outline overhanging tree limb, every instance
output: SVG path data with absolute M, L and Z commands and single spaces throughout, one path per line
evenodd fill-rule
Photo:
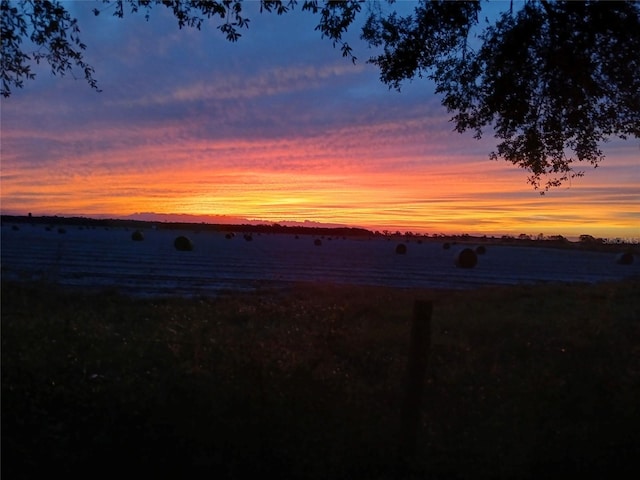
M 369 60 L 381 69 L 381 80 L 397 89 L 403 81 L 424 75 L 432 79 L 459 132 L 470 130 L 480 139 L 485 129 L 491 129 L 499 142 L 491 158 L 502 158 L 526 170 L 531 184 L 543 192 L 584 173 L 573 168 L 576 161 L 597 166 L 604 157 L 599 146 L 612 136 L 640 138 L 640 9 L 637 2 L 566 2 L 526 1 L 518 12 L 506 11 L 477 35 L 481 47 L 474 51 L 467 48 L 466 41 L 470 27 L 475 27 L 480 7 L 479 2 L 456 2 L 424 1 L 412 13 L 404 17 L 371 14 L 362 36 L 373 45 L 385 47 L 383 53 Z

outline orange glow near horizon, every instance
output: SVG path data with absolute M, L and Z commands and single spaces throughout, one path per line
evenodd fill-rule
M 533 234 L 576 236 L 585 233 L 607 237 L 639 238 L 637 188 L 632 178 L 628 185 L 607 185 L 604 178 L 596 177 L 605 170 L 590 171 L 570 188 L 540 196 L 525 183 L 525 173 L 504 163 L 466 157 L 423 159 L 418 152 L 391 146 L 377 145 L 372 159 L 367 141 L 356 145 L 341 156 L 340 149 L 326 146 L 318 138 L 268 142 L 195 142 L 187 146 L 168 148 L 163 144 L 111 151 L 107 162 L 100 154 L 65 159 L 53 172 L 48 166 L 22 168 L 14 161 L 3 167 L 2 208 L 4 213 L 67 214 L 126 216 L 136 212 L 176 214 L 221 215 L 271 221 L 308 221 L 359 226 L 375 230 L 410 231 L 418 233 Z M 598 203 L 592 195 L 595 188 L 609 190 Z M 44 182 L 34 187 L 30 178 L 42 178 Z M 395 153 L 401 159 L 387 158 Z M 154 163 L 143 161 L 153 157 Z
M 368 229 L 435 234 L 507 235 L 561 235 L 572 238 L 583 234 L 640 241 L 640 152 L 638 139 L 610 142 L 602 146 L 606 158 L 597 170 L 584 165 L 585 176 L 541 196 L 528 184 L 526 172 L 506 162 L 487 159 L 497 143 L 488 125 L 482 139 L 474 139 L 473 132 L 457 133 L 430 80 L 417 78 L 403 85 L 401 94 L 379 81 L 380 70 L 363 60 L 354 65 L 315 31 L 315 19 L 305 13 L 261 17 L 242 40 L 228 47 L 217 28 L 176 29 L 175 18 L 168 12 L 147 23 L 139 14 L 108 22 L 110 15 L 95 16 L 86 2 L 68 2 L 79 16 L 88 45 L 87 62 L 94 64 L 102 92 L 98 94 L 74 76 L 54 77 L 42 64 L 35 79 L 2 100 L 0 209 L 5 214 L 110 216 L 123 217 L 139 212 L 221 216 L 268 222 L 305 221 L 363 227 Z M 376 53 L 354 35 L 353 49 L 361 59 Z M 258 10 L 260 5 L 247 2 L 246 9 Z

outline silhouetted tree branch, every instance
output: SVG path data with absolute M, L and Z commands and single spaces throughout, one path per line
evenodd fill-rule
M 495 20 L 481 19 L 482 1 L 459 1 L 420 0 L 410 14 L 401 15 L 392 9 L 385 9 L 382 2 L 369 2 L 361 38 L 383 52 L 367 60 L 380 68 L 381 81 L 398 90 L 404 81 L 423 76 L 433 80 L 458 132 L 470 130 L 479 138 L 490 128 L 499 142 L 490 159 L 502 158 L 526 170 L 531 184 L 543 192 L 583 173 L 573 168 L 576 161 L 597 166 L 604 156 L 599 146 L 613 136 L 640 138 L 640 4 L 636 1 L 621 2 L 529 0 L 513 5 Z M 58 1 L 1 0 L 2 26 L 2 96 L 9 97 L 13 88 L 22 88 L 24 79 L 34 79 L 30 63 L 47 60 L 54 74 L 63 75 L 80 67 L 91 87 L 98 90 L 93 68 L 83 60 L 82 52 L 87 47 L 80 41 L 78 23 Z M 148 20 L 153 7 L 166 7 L 176 17 L 179 27 L 201 28 L 206 21 L 215 19 L 218 28 L 229 41 L 235 42 L 249 25 L 241 0 L 102 0 L 93 11 L 97 16 L 112 8 L 116 17 L 142 11 Z M 351 47 L 343 38 L 362 10 L 362 1 L 304 1 L 260 0 L 260 11 L 284 14 L 297 7 L 319 16 L 317 30 L 341 49 L 343 56 L 356 60 Z M 24 41 L 30 42 L 35 49 L 26 51 Z
M 31 71 L 31 62 L 38 64 L 44 60 L 49 64 L 54 75 L 63 75 L 78 66 L 84 73 L 85 78 L 92 88 L 98 90 L 97 83 L 93 77 L 94 69 L 83 60 L 82 51 L 87 48 L 79 39 L 80 30 L 76 19 L 71 17 L 68 11 L 58 2 L 29 0 L 16 1 L 2 0 L 0 4 L 2 53 L 0 74 L 2 82 L 1 94 L 5 97 L 9 96 L 12 88 L 23 88 L 23 79 L 32 79 L 36 76 Z M 23 48 L 25 40 L 31 42 L 33 50 L 27 53 Z
M 573 169 L 574 161 L 586 162 L 596 166 L 604 157 L 599 146 L 614 135 L 640 137 L 640 10 L 637 2 L 568 2 L 526 1 L 518 12 L 506 11 L 492 24 L 486 19 L 477 39 L 469 38 L 470 31 L 479 24 L 480 2 L 421 1 L 410 16 L 370 14 L 362 35 L 373 45 L 383 47 L 385 52 L 369 60 L 380 67 L 382 81 L 399 90 L 402 81 L 425 75 L 432 79 L 459 132 L 470 130 L 480 139 L 485 128 L 491 128 L 500 141 L 490 158 L 502 158 L 530 172 L 529 182 L 536 188 L 540 188 L 542 179 L 546 179 L 543 192 L 583 173 Z M 469 46 L 472 39 L 480 46 L 474 49 Z

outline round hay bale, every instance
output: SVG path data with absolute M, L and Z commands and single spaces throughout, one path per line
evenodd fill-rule
M 191 240 L 185 236 L 179 236 L 175 239 L 174 243 L 174 247 L 179 251 L 192 251 L 193 249 L 193 244 Z
M 443 245 L 443 249 L 447 250 L 450 249 L 450 243 L 446 242 Z
M 244 237 L 245 241 L 252 241 L 253 239 L 252 235 L 250 234 L 244 234 Z
M 630 252 L 625 252 L 620 255 L 617 259 L 617 263 L 621 265 L 630 265 L 634 262 L 634 257 L 632 253 Z
M 396 254 L 402 254 L 402 255 L 406 254 L 407 250 L 407 248 L 405 244 L 401 243 L 397 245 L 395 250 Z
M 137 230 L 133 232 L 131 237 L 133 241 L 140 241 L 144 240 L 144 235 L 141 230 Z
M 232 239 L 234 236 L 234 234 L 232 233 L 226 233 L 225 236 L 226 239 Z
M 476 254 L 481 255 L 485 254 L 486 253 L 486 249 L 484 245 L 479 245 L 481 246 L 476 247 L 475 252 Z
M 461 251 L 458 254 L 455 261 L 455 265 L 460 268 L 472 268 L 476 266 L 477 262 L 477 255 L 474 250 L 470 248 L 466 248 Z
M 314 241 L 314 245 L 316 246 L 320 246 L 322 245 L 322 241 L 319 239 L 315 239 Z

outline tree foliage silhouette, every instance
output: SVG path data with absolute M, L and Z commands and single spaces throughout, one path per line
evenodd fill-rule
M 494 19 L 482 18 L 483 1 L 416 1 L 410 14 L 401 14 L 393 8 L 394 0 L 365 3 L 357 0 L 321 2 L 316 0 L 301 1 L 261 0 L 260 11 L 284 14 L 298 7 L 318 16 L 317 30 L 341 49 L 343 56 L 356 60 L 351 47 L 343 38 L 366 6 L 366 16 L 360 37 L 381 53 L 367 60 L 380 68 L 380 79 L 391 88 L 400 89 L 403 82 L 422 77 L 432 80 L 458 132 L 472 131 L 478 139 L 489 128 L 500 142 L 490 158 L 501 158 L 527 170 L 531 185 L 543 192 L 585 172 L 573 169 L 576 161 L 597 166 L 604 157 L 600 145 L 612 137 L 640 137 L 640 3 L 636 1 L 620 2 L 531 0 L 513 4 Z M 2 26 L 2 96 L 9 97 L 13 88 L 22 88 L 24 79 L 33 79 L 31 64 L 47 61 L 54 74 L 63 75 L 80 67 L 90 87 L 99 90 L 93 68 L 85 62 L 82 54 L 86 47 L 80 40 L 77 20 L 57 1 L 1 0 Z M 167 7 L 177 20 L 179 28 L 190 27 L 199 29 L 209 20 L 217 21 L 217 27 L 230 42 L 238 41 L 249 23 L 240 0 L 102 0 L 93 11 L 97 16 L 111 10 L 118 18 L 130 13 L 142 12 L 148 20 L 154 7 Z M 35 47 L 32 53 L 24 50 L 25 40 Z

